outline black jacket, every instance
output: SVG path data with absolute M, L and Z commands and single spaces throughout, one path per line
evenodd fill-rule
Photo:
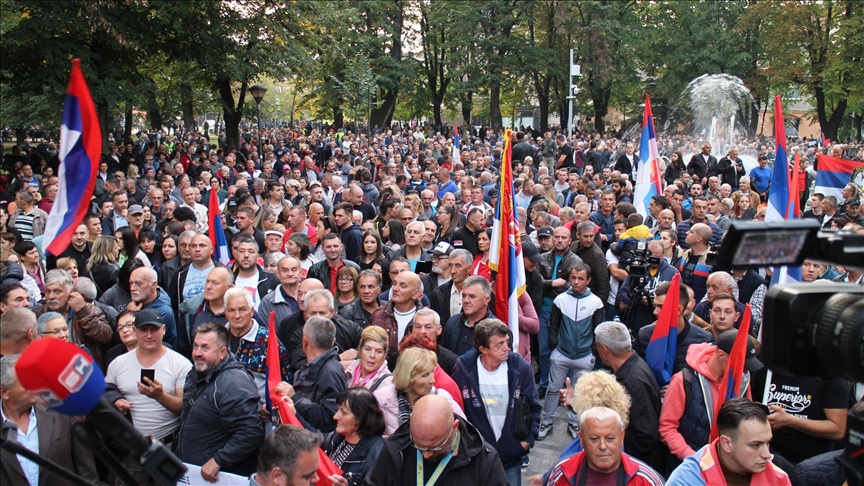
M 324 284 L 325 288 L 329 287 L 331 281 L 330 278 L 330 267 L 326 259 L 312 265 L 307 272 L 307 278 L 316 278 Z M 344 265 L 355 268 L 360 273 L 360 268 L 353 260 L 347 259 L 343 259 Z
M 169 260 L 162 262 L 158 271 L 158 285 L 164 289 L 168 289 L 175 273 L 179 270 L 182 265 L 178 256 Z
M 691 176 L 696 177 L 700 183 L 709 171 L 716 172 L 717 160 L 714 156 L 709 156 L 707 164 L 701 152 L 700 153 L 694 154 L 687 165 L 687 171 Z
M 280 281 L 276 275 L 263 269 L 262 267 L 258 266 L 258 285 L 257 283 L 258 297 L 259 301 L 263 299 L 266 295 L 270 293 L 280 286 Z M 239 265 L 235 265 L 233 272 L 236 280 L 239 274 Z
M 624 387 L 631 398 L 630 417 L 624 440 L 624 447 L 629 455 L 641 460 L 656 470 L 662 470 L 664 465 L 663 446 L 660 441 L 659 430 L 659 417 L 661 406 L 658 384 L 646 362 L 635 353 L 632 353 L 629 359 L 614 373 L 618 382 Z
M 465 318 L 464 313 L 461 312 L 450 317 L 444 326 L 441 338 L 441 345 L 459 355 L 460 335 L 461 328 L 464 324 Z M 487 309 L 487 314 L 476 322 L 479 322 L 484 319 L 491 318 L 496 318 L 491 309 Z M 473 350 L 473 339 L 470 346 Z M 495 302 L 493 298 L 490 303 Z M 472 332 L 473 335 L 473 327 Z
M 342 308 L 338 313 L 338 315 L 345 319 L 354 323 L 362 329 L 366 327 L 368 320 L 371 314 L 368 317 L 362 306 L 362 302 L 358 299 L 357 301 Z
M 342 476 L 348 481 L 348 486 L 359 486 L 362 482 L 366 474 L 371 470 L 384 447 L 384 439 L 380 436 L 364 437 L 355 445 L 352 451 L 342 463 L 341 468 L 343 472 Z M 323 440 L 321 447 L 329 457 L 345 439 L 342 435 L 333 432 L 326 435 Z
M 720 184 L 729 184 L 734 189 L 738 188 L 738 182 L 745 173 L 743 163 L 740 159 L 736 159 L 735 163 L 727 157 L 723 157 L 717 164 L 715 173 L 720 177 Z M 739 168 L 741 169 L 739 174 Z
M 293 386 L 296 392 L 293 399 L 297 411 L 297 415 L 305 428 L 325 432 L 332 432 L 336 426 L 333 417 L 337 410 L 336 395 L 346 387 L 346 378 L 336 350 L 330 349 L 311 362 L 306 364 L 295 374 Z
M 118 280 L 119 267 L 113 263 L 102 263 L 93 266 L 90 272 L 91 277 L 97 289 L 97 295 L 100 297 L 112 287 Z
M 462 227 L 453 232 L 451 239 L 451 242 L 454 248 L 459 249 L 467 249 L 472 255 L 476 255 L 480 254 L 477 240 L 480 232 L 485 230 L 473 231 L 470 230 L 466 227 Z
M 435 311 L 439 315 L 441 323 L 446 323 L 451 316 L 450 309 L 450 301 L 452 289 L 454 284 L 452 280 L 432 290 L 430 300 L 430 308 Z
M 243 475 L 249 475 L 256 471 L 258 451 L 264 439 L 264 428 L 261 420 L 259 403 L 260 395 L 251 373 L 229 353 L 222 361 L 205 375 L 192 369 L 187 375 L 183 396 L 183 405 L 177 445 L 177 454 L 182 461 L 199 466 L 214 458 L 222 471 Z
M 577 247 L 575 254 L 585 263 L 591 268 L 591 282 L 589 287 L 594 294 L 598 296 L 605 305 L 609 297 L 611 290 L 609 280 L 609 274 L 605 256 L 599 245 L 595 243 L 591 247 L 585 248 L 578 248 L 578 243 L 574 243 Z M 573 248 L 571 245 L 571 252 Z
M 277 327 L 277 337 L 288 350 L 291 358 L 291 369 L 296 372 L 307 363 L 305 354 L 302 348 L 302 331 L 306 320 L 302 311 L 298 311 L 282 321 Z M 347 319 L 336 313 L 331 319 L 336 329 L 336 338 L 335 347 L 338 354 L 350 349 L 356 349 L 359 345 L 360 337 L 365 326 L 361 326 L 355 321 Z
M 676 355 L 673 370 L 673 374 L 679 372 L 686 364 L 686 357 L 689 346 L 692 344 L 712 342 L 714 337 L 711 333 L 696 326 L 688 323 L 682 332 L 677 335 Z M 645 359 L 645 352 L 657 322 L 640 328 L 634 345 L 634 349 L 641 358 Z
M 185 287 L 186 279 L 188 275 L 189 268 L 192 263 L 183 265 L 173 276 L 167 289 L 171 302 L 172 309 L 174 312 L 175 316 L 179 316 L 179 306 L 183 293 Z M 217 260 L 212 260 L 216 267 L 224 267 L 226 266 Z
M 509 484 L 499 457 L 494 448 L 484 441 L 477 429 L 466 420 L 459 420 L 460 439 L 458 453 L 453 457 L 435 484 L 458 486 L 467 485 L 504 486 Z M 410 421 L 403 424 L 386 441 L 377 461 L 364 480 L 364 486 L 399 486 L 417 483 L 417 451 L 411 444 Z

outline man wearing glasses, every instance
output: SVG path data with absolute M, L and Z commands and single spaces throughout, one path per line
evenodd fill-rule
M 414 405 L 409 423 L 402 426 L 387 439 L 376 463 L 364 479 L 364 483 L 371 486 L 396 485 L 455 485 L 482 484 L 488 486 L 501 486 L 509 484 L 497 452 L 485 441 L 476 428 L 467 421 L 455 418 L 447 400 L 438 395 L 430 394 L 419 399 Z

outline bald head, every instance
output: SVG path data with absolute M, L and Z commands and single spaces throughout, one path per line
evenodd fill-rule
M 455 431 L 459 425 L 459 420 L 455 418 L 451 408 L 446 399 L 436 394 L 430 394 L 420 398 L 414 405 L 410 420 L 410 431 L 414 444 L 420 448 L 427 449 L 435 448 L 445 444 L 439 451 L 422 451 L 423 457 L 428 460 L 442 457 L 448 453 L 453 440 L 455 440 Z
M 208 277 L 218 278 L 222 281 L 233 285 L 234 275 L 229 268 L 225 267 L 216 267 L 210 271 Z
M 303 311 L 305 310 L 304 302 L 306 293 L 313 290 L 321 289 L 325 288 L 323 284 L 320 280 L 313 278 L 307 278 L 301 282 L 298 286 L 298 294 L 297 301 L 299 305 L 300 310 Z
M 691 227 L 691 232 L 696 235 L 700 237 L 704 242 L 707 245 L 710 241 L 713 235 L 711 228 L 707 225 L 702 223 L 697 223 Z
M 663 256 L 663 252 L 664 250 L 662 244 L 659 240 L 652 240 L 648 242 L 647 248 L 652 256 L 661 257 Z

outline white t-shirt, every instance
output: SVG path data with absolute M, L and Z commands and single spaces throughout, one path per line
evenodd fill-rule
M 508 366 L 507 362 L 502 363 L 495 372 L 491 372 L 485 369 L 479 356 L 477 362 L 480 393 L 490 424 L 495 435 L 496 441 L 499 440 L 505 423 L 509 399 Z
M 401 313 L 394 308 L 394 315 L 397 322 L 398 332 L 398 341 L 401 341 L 405 333 L 407 326 L 411 321 L 416 313 L 416 307 L 406 313 Z
M 606 302 L 614 305 L 620 283 L 610 272 L 610 292 L 609 297 Z M 615 256 L 610 249 L 606 251 L 606 257 L 607 267 L 612 264 L 619 264 L 619 257 Z
M 197 269 L 193 263 L 188 267 L 188 271 L 183 290 L 183 299 L 188 299 L 203 292 L 207 276 L 212 269 L 215 268 L 215 263 L 203 269 Z
M 262 297 L 259 295 L 257 286 L 259 279 L 259 274 L 256 269 L 255 274 L 251 277 L 241 277 L 238 275 L 235 279 L 234 288 L 243 288 L 249 291 L 252 297 L 254 308 L 257 312 Z
M 155 400 L 139 393 L 137 384 L 141 378 L 142 367 L 138 360 L 137 352 L 133 350 L 117 358 L 109 365 L 105 381 L 116 385 L 127 401 L 133 404 L 131 411 L 133 422 L 136 429 L 146 436 L 151 436 L 160 439 L 174 432 L 179 425 L 180 417 L 172 413 Z M 155 370 L 155 379 L 161 383 L 165 393 L 176 397 L 176 390 L 184 388 L 186 377 L 192 366 L 188 360 L 175 351 L 167 349 L 161 359 L 150 368 Z

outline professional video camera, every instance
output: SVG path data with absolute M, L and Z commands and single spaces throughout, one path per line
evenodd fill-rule
M 769 369 L 792 375 L 835 377 L 857 382 L 864 382 L 864 286 L 848 284 L 837 284 L 828 281 L 772 286 L 765 296 L 762 342 L 762 360 Z M 820 232 L 820 223 L 814 220 L 732 223 L 717 259 L 719 268 L 738 268 L 775 266 L 775 272 L 782 271 L 781 266 L 800 266 L 805 259 L 847 266 L 864 270 L 864 235 Z M 864 412 L 850 411 L 847 423 L 846 453 L 838 459 L 846 470 L 848 483 L 853 486 L 864 484 Z
M 659 265 L 661 257 L 652 256 L 647 248 L 647 241 L 637 241 L 635 250 L 625 251 L 619 259 L 619 266 L 627 271 L 630 281 L 629 294 L 622 296 L 622 302 L 626 303 L 627 307 L 621 318 L 621 322 L 632 329 L 636 317 L 635 308 L 644 297 L 647 301 L 648 305 L 652 305 L 652 294 L 645 288 L 651 279 L 649 269 L 650 265 Z

